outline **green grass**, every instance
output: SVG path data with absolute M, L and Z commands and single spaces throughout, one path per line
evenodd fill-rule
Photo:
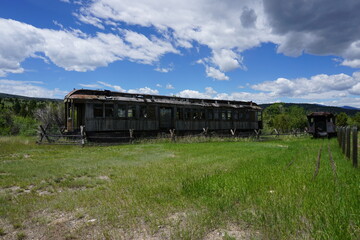
M 84 238 L 91 233 L 94 239 L 145 238 L 202 239 L 215 231 L 223 230 L 223 239 L 234 239 L 235 232 L 256 239 L 360 239 L 360 171 L 351 167 L 350 161 L 345 159 L 335 140 L 314 140 L 307 138 L 289 138 L 266 142 L 238 141 L 215 141 L 200 143 L 175 143 L 161 142 L 102 147 L 92 147 L 35 145 L 33 139 L 8 137 L 0 139 L 0 228 L 7 233 L 11 232 L 34 238 L 34 230 L 48 237 L 60 232 L 69 239 Z M 320 145 L 323 145 L 319 174 L 314 178 L 317 157 Z M 329 162 L 328 144 L 336 164 L 336 177 Z

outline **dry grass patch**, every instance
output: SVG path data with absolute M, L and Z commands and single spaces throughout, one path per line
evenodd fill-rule
M 246 240 L 263 239 L 259 231 L 255 231 L 241 225 L 233 224 L 234 223 L 230 224 L 225 228 L 219 228 L 212 231 L 205 235 L 204 240 L 228 240 L 232 239 L 241 240 Z

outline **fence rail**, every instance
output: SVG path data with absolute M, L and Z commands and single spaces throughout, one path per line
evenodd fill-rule
M 338 139 L 339 147 L 341 147 L 342 151 L 348 159 L 352 159 L 353 166 L 356 168 L 358 167 L 358 149 L 359 145 L 358 140 L 358 131 L 357 127 L 353 127 L 347 126 L 345 127 L 338 127 L 337 130 L 337 135 Z

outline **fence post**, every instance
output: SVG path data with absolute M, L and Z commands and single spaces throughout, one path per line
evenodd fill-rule
M 345 138 L 346 140 L 345 135 L 345 127 L 341 127 L 341 134 L 342 140 L 341 138 L 342 144 L 341 142 L 342 146 L 341 144 L 342 149 L 342 153 L 345 154 Z
M 133 143 L 133 137 L 134 139 L 133 132 L 134 134 L 134 129 L 129 129 L 129 133 L 130 143 Z
M 176 141 L 175 136 L 175 129 L 169 129 L 170 135 L 172 142 L 175 142 Z
M 81 143 L 82 147 L 84 147 L 85 141 L 85 137 L 86 139 L 85 134 L 85 126 L 81 125 L 80 127 L 81 139 Z
M 341 133 L 342 135 L 341 128 L 342 127 L 337 127 L 337 136 L 339 147 L 343 146 L 342 145 L 342 141 L 340 140 L 342 140 L 342 136 Z
M 345 154 L 348 159 L 350 159 L 350 155 L 351 143 L 351 128 L 352 127 L 348 126 L 346 128 L 346 147 Z
M 352 132 L 353 138 L 352 137 L 353 143 L 352 159 L 353 161 L 353 167 L 357 168 L 358 166 L 358 132 L 357 127 L 354 127 Z

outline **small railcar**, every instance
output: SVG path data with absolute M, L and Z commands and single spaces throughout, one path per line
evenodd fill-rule
M 337 135 L 336 130 L 336 126 L 335 124 L 336 118 L 334 114 L 327 112 L 314 112 L 308 115 L 307 114 L 308 122 L 308 133 L 312 135 L 313 135 L 314 138 L 325 137 L 329 137 L 327 138 L 333 137 Z
M 186 98 L 143 94 L 137 94 L 109 91 L 79 89 L 73 91 L 66 95 L 64 100 L 66 112 L 65 133 L 75 133 L 80 131 L 80 126 L 85 126 L 87 137 L 91 139 L 97 136 L 113 136 L 124 137 L 129 136 L 129 132 L 134 137 L 140 137 L 155 136 L 161 133 L 169 133 L 169 130 L 175 131 L 177 135 L 181 135 L 201 133 L 209 133 L 213 132 L 220 133 L 232 133 L 236 135 L 249 134 L 262 128 L 262 112 L 260 107 L 254 102 Z

